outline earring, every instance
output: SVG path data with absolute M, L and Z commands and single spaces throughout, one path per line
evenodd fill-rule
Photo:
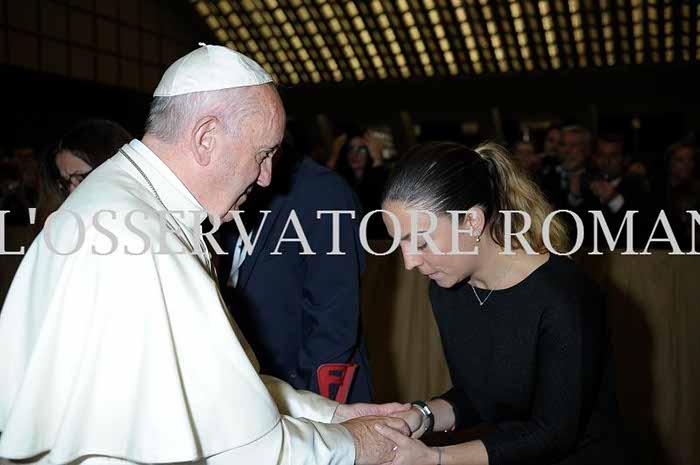
M 479 233 L 476 239 L 476 242 L 480 242 L 481 240 L 481 234 L 483 233 Z

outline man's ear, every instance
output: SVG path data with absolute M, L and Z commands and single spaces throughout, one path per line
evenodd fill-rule
M 214 116 L 205 116 L 197 121 L 194 126 L 191 139 L 192 143 L 192 153 L 194 154 L 195 160 L 200 166 L 206 166 L 210 163 L 216 143 L 216 131 L 222 129 L 221 122 Z

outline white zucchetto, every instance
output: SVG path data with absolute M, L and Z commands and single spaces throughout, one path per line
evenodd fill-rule
M 177 60 L 165 72 L 153 95 L 155 97 L 168 97 L 192 93 L 218 90 L 241 87 L 260 85 L 274 81 L 272 77 L 255 61 L 240 53 L 223 46 L 209 45 L 200 43 L 200 47 Z

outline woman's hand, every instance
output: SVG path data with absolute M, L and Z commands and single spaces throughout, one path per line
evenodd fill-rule
M 411 430 L 411 438 L 418 439 L 426 432 L 424 424 L 426 419 L 417 407 L 413 407 L 408 410 L 398 413 L 392 414 L 391 416 L 404 420 Z
M 439 454 L 437 450 L 428 447 L 417 439 L 412 439 L 407 437 L 393 429 L 385 425 L 379 424 L 374 427 L 382 436 L 396 444 L 395 458 L 390 463 L 393 465 L 434 465 L 438 463 Z
M 370 156 L 372 160 L 372 166 L 381 166 L 383 163 L 383 158 L 382 156 L 384 147 L 384 143 L 371 131 L 367 131 L 363 136 L 367 146 Z
M 353 404 L 339 404 L 331 422 L 334 423 L 341 423 L 348 420 L 364 416 L 389 416 L 404 419 L 397 415 L 412 409 L 410 404 L 391 403 L 381 404 L 357 403 Z

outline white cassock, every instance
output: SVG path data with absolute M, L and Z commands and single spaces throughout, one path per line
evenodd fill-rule
M 15 277 L 0 316 L 0 458 L 27 459 L 39 464 L 167 463 L 187 461 L 217 465 L 353 464 L 355 452 L 352 437 L 342 426 L 329 424 L 338 405 L 313 393 L 296 391 L 280 380 L 258 375 L 255 359 L 227 313 L 211 271 L 208 256 L 190 254 L 207 250 L 194 233 L 204 215 L 196 219 L 193 213 L 205 210 L 169 168 L 141 142 L 134 141 L 97 169 L 71 195 L 29 249 Z M 173 213 L 167 220 L 172 230 L 162 237 L 156 212 L 166 210 L 186 212 L 181 217 Z M 63 255 L 50 251 L 46 235 L 57 252 L 67 253 L 82 241 L 75 253 Z M 86 226 L 82 231 L 68 211 L 75 212 Z M 106 210 L 98 216 L 98 225 L 92 224 L 96 212 Z

